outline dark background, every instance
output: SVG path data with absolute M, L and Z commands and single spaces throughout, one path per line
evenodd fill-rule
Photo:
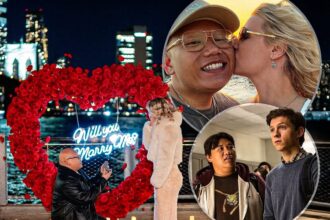
M 8 9 L 8 43 L 18 42 L 25 34 L 25 9 L 36 9 L 43 8 L 45 23 L 48 28 L 49 46 L 49 63 L 55 62 L 57 58 L 61 56 L 65 53 L 70 53 L 74 55 L 73 65 L 78 65 L 83 67 L 92 68 L 106 64 L 110 64 L 116 62 L 115 51 L 115 35 L 117 31 L 124 30 L 134 25 L 146 25 L 148 32 L 151 32 L 153 36 L 153 43 L 154 63 L 160 63 L 163 46 L 169 29 L 177 16 L 192 0 L 145 0 L 141 1 L 137 0 L 126 0 L 120 1 L 106 0 L 9 0 L 7 5 Z M 330 39 L 329 23 L 330 19 L 330 1 L 324 0 L 294 0 L 293 2 L 300 8 L 309 20 L 314 28 L 320 42 L 323 60 L 330 60 L 330 44 L 328 39 Z

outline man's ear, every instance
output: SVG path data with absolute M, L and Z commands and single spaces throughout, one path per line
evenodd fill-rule
M 234 35 L 231 41 L 233 47 L 236 51 L 238 48 L 238 38 L 235 36 Z
M 164 69 L 167 75 L 174 75 L 175 73 L 174 69 L 171 63 L 171 59 L 168 53 L 166 53 L 165 58 Z
M 212 159 L 211 155 L 206 155 L 206 160 L 207 158 L 208 162 L 212 163 L 213 160 Z
M 272 49 L 271 52 L 271 60 L 274 60 L 279 59 L 285 55 L 287 50 L 287 45 L 281 44 L 274 44 L 271 49 Z
M 297 138 L 299 138 L 303 136 L 304 136 L 305 130 L 301 125 L 297 130 Z

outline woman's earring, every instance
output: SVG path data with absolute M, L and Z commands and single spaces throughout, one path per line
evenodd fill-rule
M 274 70 L 277 66 L 277 63 L 276 65 L 275 61 L 272 60 L 271 65 Z

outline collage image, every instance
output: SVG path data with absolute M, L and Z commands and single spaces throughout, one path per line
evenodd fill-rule
M 110 3 L 97 0 L 99 7 L 87 0 L 67 0 L 67 8 L 55 15 L 68 22 L 53 22 L 50 15 L 56 4 L 34 0 L 30 5 L 42 5 L 49 11 L 25 9 L 25 35 L 18 44 L 9 33 L 2 58 L 2 31 L 7 29 L 7 5 L 8 11 L 8 30 L 16 25 L 14 17 L 19 17 L 13 8 L 24 8 L 28 3 L 12 4 L 10 0 L 0 0 L 0 158 L 0 220 L 264 220 L 303 220 L 330 219 L 330 174 L 329 170 L 330 88 L 330 65 L 322 59 L 320 41 L 306 15 L 295 5 L 295 1 L 279 0 L 189 0 L 182 2 L 163 4 L 148 1 L 152 8 L 165 10 L 164 14 L 141 9 L 149 23 L 145 24 L 133 14 L 140 9 L 137 2 L 130 3 L 135 10 L 129 12 L 129 7 L 110 12 Z M 64 43 L 82 29 L 83 33 L 73 40 L 78 42 L 93 37 L 81 52 L 82 46 L 73 46 L 65 52 L 50 43 L 59 40 Z M 156 22 L 155 14 L 161 18 L 174 4 L 178 4 L 167 26 L 156 25 L 151 33 L 147 24 Z M 120 21 L 134 19 L 134 25 L 120 31 Z M 98 15 L 107 21 L 106 27 L 96 25 Z M 103 44 L 100 52 L 95 49 L 100 42 L 109 41 L 111 35 L 113 43 Z M 69 26 L 72 33 L 59 32 L 59 26 Z M 115 51 L 114 63 L 109 63 L 110 50 Z M 155 43 L 163 31 L 164 36 L 160 46 Z M 70 26 L 70 20 L 79 21 L 76 27 Z M 88 49 L 88 63 L 83 59 Z M 113 27 L 117 32 L 109 34 Z M 75 7 L 81 12 L 73 12 Z M 98 10 L 94 15 L 90 10 Z
M 182 133 L 193 136 L 191 130 L 196 130 L 198 134 L 194 142 L 189 159 L 189 180 L 199 206 L 210 219 L 295 219 L 301 215 L 311 202 L 316 191 L 320 173 L 320 165 L 315 144 L 312 137 L 306 129 L 306 123 L 303 115 L 310 106 L 318 88 L 321 75 L 321 56 L 317 38 L 309 22 L 300 10 L 290 2 L 264 3 L 255 8 L 245 24 L 241 27 L 239 18 L 231 4 L 220 5 L 215 2 L 193 1 L 177 18 L 169 32 L 163 54 L 164 73 L 168 76 L 171 101 L 177 106 L 183 106 L 182 116 L 185 124 Z

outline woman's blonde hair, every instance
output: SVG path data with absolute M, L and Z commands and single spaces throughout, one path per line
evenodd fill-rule
M 308 21 L 298 8 L 286 1 L 283 1 L 277 4 L 273 4 L 265 3 L 260 5 L 252 14 L 260 17 L 264 20 L 263 29 L 265 33 L 275 35 L 275 38 L 265 38 L 266 43 L 271 44 L 279 44 L 286 47 L 286 54 L 288 58 L 283 70 L 290 75 L 289 77 L 293 86 L 299 95 L 311 99 L 313 96 L 316 90 L 321 69 L 321 57 L 317 38 L 311 26 Z
M 149 109 L 155 105 L 160 103 L 162 110 L 161 116 L 169 118 L 170 120 L 174 120 L 173 117 L 173 112 L 177 111 L 177 109 L 168 101 L 164 98 L 155 98 L 147 103 L 147 108 Z

